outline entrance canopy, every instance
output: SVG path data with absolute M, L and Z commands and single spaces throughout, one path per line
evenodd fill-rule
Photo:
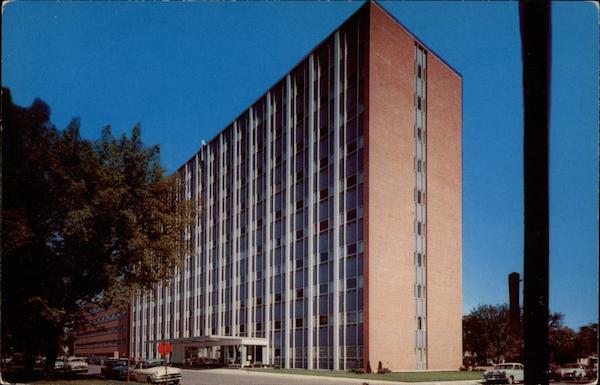
M 242 345 L 246 346 L 250 345 L 259 346 L 268 346 L 268 339 L 264 338 L 243 337 L 229 336 L 209 335 L 207 336 L 190 337 L 168 340 L 175 345 L 182 345 L 203 347 L 220 346 L 225 346 Z

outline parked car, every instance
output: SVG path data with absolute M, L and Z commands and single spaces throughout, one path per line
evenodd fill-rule
M 63 370 L 68 373 L 87 373 L 88 371 L 88 365 L 83 358 L 79 357 L 69 357 L 64 363 L 64 365 Z
M 180 369 L 168 366 L 164 364 L 163 360 L 153 359 L 151 360 L 142 360 L 136 365 L 135 370 L 136 381 L 155 384 L 167 384 L 178 385 L 182 377 Z
M 128 369 L 127 364 L 123 365 L 120 365 L 113 368 L 113 373 L 115 373 L 115 377 L 112 378 L 116 378 L 120 380 L 127 380 L 128 374 Z M 135 365 L 130 365 L 129 368 L 129 375 L 131 380 L 135 380 Z
M 127 366 L 127 360 L 125 359 L 120 359 L 110 358 L 105 362 L 105 366 L 101 367 L 101 375 L 108 379 L 109 378 L 117 378 L 118 374 L 118 372 L 113 370 L 115 369 L 115 368 L 123 365 Z
M 489 371 L 483 372 L 484 379 L 486 383 L 507 383 L 512 384 L 524 381 L 524 368 L 522 364 L 518 363 L 504 363 L 495 365 L 493 369 Z
M 55 361 L 53 370 L 56 371 L 63 371 L 64 367 L 64 361 L 61 359 L 56 359 Z
M 549 380 L 554 382 L 562 380 L 561 379 L 561 374 L 560 367 L 556 365 L 552 364 L 549 364 L 548 376 Z
M 586 377 L 587 375 L 586 367 L 584 365 L 577 363 L 573 363 L 571 364 L 567 364 L 561 367 L 561 379 L 581 379 Z

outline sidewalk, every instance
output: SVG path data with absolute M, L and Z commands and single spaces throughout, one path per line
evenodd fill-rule
M 242 369 L 231 369 L 222 368 L 218 369 L 209 369 L 204 371 L 229 376 L 235 375 L 247 377 L 253 377 L 257 378 L 264 377 L 287 379 L 318 381 L 324 384 L 357 384 L 380 385 L 406 385 L 410 384 L 415 385 L 468 385 L 481 384 L 482 380 L 463 380 L 443 381 L 421 382 L 406 382 L 390 381 L 378 379 L 370 379 L 343 377 L 322 376 L 311 374 L 305 374 L 276 373 L 268 372 L 254 371 Z

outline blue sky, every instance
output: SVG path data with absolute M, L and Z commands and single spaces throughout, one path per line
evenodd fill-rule
M 202 140 L 214 136 L 362 4 L 362 2 L 197 3 L 131 2 L 110 3 L 68 2 L 16 2 L 4 5 L 2 31 L 2 85 L 10 88 L 16 104 L 28 105 L 38 96 L 52 107 L 52 121 L 61 129 L 74 117 L 81 117 L 83 136 L 96 140 L 103 125 L 111 124 L 115 133 L 128 132 L 135 123 L 142 122 L 144 142 L 160 145 L 162 164 L 171 172 L 196 152 Z M 513 271 L 522 272 L 523 226 L 522 183 L 522 103 L 518 6 L 517 2 L 405 2 L 380 2 L 413 33 L 463 75 L 463 308 L 465 312 L 482 303 L 507 302 L 507 275 Z M 564 313 L 567 325 L 575 327 L 597 320 L 598 190 L 598 10 L 592 3 L 557 2 L 553 4 L 553 52 L 550 174 L 551 247 L 550 309 Z

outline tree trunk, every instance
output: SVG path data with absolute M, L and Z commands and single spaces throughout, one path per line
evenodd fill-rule
M 53 369 L 60 349 L 60 344 L 61 328 L 57 327 L 49 331 L 47 338 L 46 355 L 46 360 L 44 366 L 44 371 L 47 377 L 51 377 L 54 373 Z

